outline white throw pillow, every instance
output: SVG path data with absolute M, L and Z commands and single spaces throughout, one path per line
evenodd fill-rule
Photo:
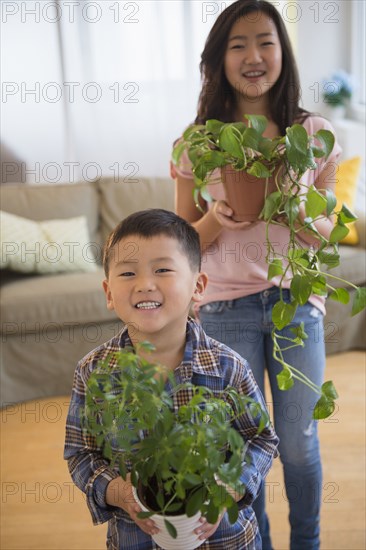
M 41 221 L 40 222 L 18 216 L 1 210 L 1 235 L 0 239 L 1 247 L 1 254 L 0 267 L 26 273 L 34 273 L 47 274 L 76 271 L 92 272 L 97 269 L 95 257 L 97 250 L 97 244 L 90 242 L 86 216 L 72 218 Z

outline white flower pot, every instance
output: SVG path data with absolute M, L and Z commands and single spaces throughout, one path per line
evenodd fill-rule
M 170 523 L 174 525 L 177 531 L 177 538 L 173 539 L 167 530 L 164 521 L 164 516 L 155 513 L 151 518 L 155 523 L 159 529 L 159 533 L 155 535 L 152 535 L 154 542 L 164 550 L 193 550 L 202 545 L 206 541 L 198 539 L 198 535 L 193 532 L 200 524 L 199 520 L 201 513 L 199 512 L 190 518 L 186 515 L 170 516 L 165 517 Z M 149 511 L 140 500 L 134 487 L 133 488 L 133 492 L 135 500 L 140 506 L 143 511 Z

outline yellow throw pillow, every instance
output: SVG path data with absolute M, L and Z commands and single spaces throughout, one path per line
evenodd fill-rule
M 341 208 L 342 204 L 346 204 L 349 209 L 354 212 L 357 186 L 361 163 L 361 157 L 358 156 L 347 160 L 340 163 L 336 174 L 336 180 L 335 193 L 337 200 L 337 204 L 336 208 L 337 210 Z M 347 225 L 350 231 L 346 237 L 340 242 L 343 244 L 356 245 L 359 241 L 359 237 L 354 222 Z

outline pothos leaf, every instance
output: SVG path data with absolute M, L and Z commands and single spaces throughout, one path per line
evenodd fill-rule
M 280 275 L 282 275 L 283 271 L 283 267 L 282 262 L 280 259 L 274 259 L 269 265 L 267 279 L 270 280 L 274 277 Z
M 287 368 L 285 368 L 276 376 L 279 389 L 283 391 L 286 391 L 290 389 L 294 384 L 291 371 Z
M 263 134 L 263 132 L 267 126 L 268 122 L 267 118 L 265 116 L 261 115 L 245 115 L 245 117 L 250 123 L 252 128 L 254 128 L 258 133 Z
M 334 134 L 328 130 L 322 129 L 321 129 L 313 136 L 316 138 L 321 142 L 325 157 L 326 158 L 329 156 L 332 151 L 334 146 L 335 140 Z
M 344 238 L 349 232 L 349 230 L 345 225 L 337 224 L 336 224 L 332 230 L 331 235 L 330 233 L 329 241 L 330 243 L 334 243 L 338 242 Z
M 304 305 L 308 300 L 312 292 L 312 278 L 307 275 L 301 276 L 303 275 L 296 274 L 293 278 L 291 282 L 291 293 L 293 297 L 300 305 Z
M 366 306 L 366 288 L 364 287 L 358 287 L 356 291 L 354 299 L 353 304 L 351 315 L 353 316 L 362 311 Z
M 174 525 L 166 519 L 164 517 L 164 523 L 167 530 L 171 537 L 175 539 L 177 538 L 177 531 Z
M 322 394 L 315 406 L 313 412 L 313 418 L 318 420 L 328 418 L 333 413 L 335 408 L 335 404 L 333 399 L 329 399 L 326 395 Z
M 323 394 L 330 399 L 334 399 L 333 400 L 338 398 L 338 394 L 335 388 L 333 381 L 327 381 L 323 383 L 321 387 L 322 393 Z
M 342 288 L 336 288 L 329 296 L 329 298 L 342 303 L 346 305 L 349 301 L 350 296 L 349 293 L 346 289 Z
M 274 306 L 272 312 L 272 320 L 275 326 L 278 330 L 282 330 L 286 325 L 290 324 L 296 312 L 297 306 L 293 303 L 286 303 L 282 301 L 278 301 Z

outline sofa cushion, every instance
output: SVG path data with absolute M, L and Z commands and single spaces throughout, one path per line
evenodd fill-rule
M 97 270 L 96 263 L 95 249 L 99 257 L 99 249 L 90 242 L 86 217 L 82 216 L 67 219 L 55 220 L 36 221 L 0 210 L 0 238 L 1 250 L 0 265 L 1 269 L 7 268 L 15 271 L 29 273 L 51 273 L 81 271 L 93 271 Z
M 113 178 L 103 178 L 98 181 L 100 194 L 101 235 L 104 242 L 105 242 L 109 234 L 116 226 L 121 221 L 131 213 L 149 208 L 163 208 L 169 210 L 174 210 L 174 181 L 167 178 L 139 178 L 136 182 L 126 181 L 120 181 L 116 182 Z
M 26 217 L 39 221 L 54 219 L 56 218 L 61 219 L 83 216 L 87 217 L 90 238 L 92 242 L 96 242 L 100 244 L 100 237 L 98 233 L 99 218 L 98 205 L 98 191 L 96 183 L 76 183 L 78 184 L 32 185 L 4 185 L 0 186 L 0 202 L 2 210 L 6 211 L 19 216 Z
M 352 247 L 345 245 L 339 245 L 340 261 L 340 265 L 334 268 L 329 270 L 329 274 L 340 278 L 359 286 L 365 286 L 366 280 L 366 262 L 365 249 L 358 247 Z M 346 287 L 342 281 L 330 279 L 329 282 L 333 287 Z
M 72 273 L 52 275 L 20 277 L 2 286 L 1 297 L 2 322 L 1 327 L 2 333 L 7 335 L 32 333 L 37 332 L 41 336 L 49 331 L 55 329 L 63 330 L 72 325 L 77 325 L 95 323 L 116 319 L 115 313 L 107 310 L 105 297 L 102 287 L 102 283 L 104 276 L 103 270 L 98 267 L 97 271 L 92 273 Z

